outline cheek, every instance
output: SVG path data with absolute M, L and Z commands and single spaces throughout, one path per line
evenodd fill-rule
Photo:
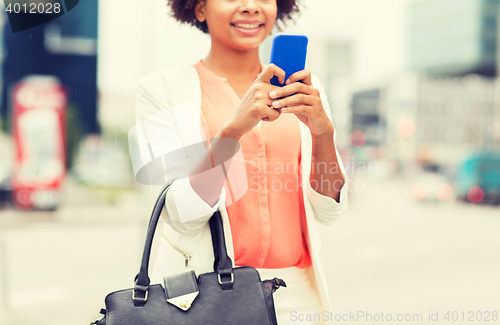
M 276 22 L 277 12 L 277 8 L 272 8 L 274 9 L 270 9 L 267 13 L 267 17 L 266 17 L 268 21 L 271 21 L 275 23 Z
M 271 33 L 274 28 L 276 24 L 276 15 L 273 15 L 269 17 L 268 21 L 269 21 L 273 22 L 271 24 L 267 24 L 267 30 Z
M 227 26 L 231 20 L 231 18 L 232 12 L 226 8 L 214 7 L 207 7 L 207 12 L 211 12 L 206 17 L 206 21 L 209 27 L 209 29 L 216 30 L 218 29 L 227 27 Z

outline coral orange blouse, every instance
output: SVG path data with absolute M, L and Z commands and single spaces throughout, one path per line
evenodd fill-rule
M 300 167 L 300 136 L 299 121 L 291 114 L 281 114 L 279 118 L 272 122 L 262 122 L 260 126 L 243 135 L 239 141 L 245 162 L 248 190 L 241 198 L 227 207 L 228 216 L 233 236 L 235 266 L 252 266 L 258 268 L 281 268 L 293 266 L 304 268 L 311 266 L 311 260 L 302 231 L 306 223 L 301 186 Z M 225 78 L 219 76 L 204 66 L 201 60 L 194 65 L 199 75 L 202 93 L 201 120 L 206 139 L 214 138 L 225 120 L 240 103 L 240 99 Z M 227 195 L 230 195 L 231 185 L 227 180 L 224 185 Z M 233 166 L 231 163 L 228 174 Z

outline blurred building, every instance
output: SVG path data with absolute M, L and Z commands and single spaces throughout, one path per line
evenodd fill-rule
M 355 49 L 352 41 L 332 38 L 318 39 L 310 39 L 309 50 L 310 54 L 308 57 L 307 66 L 313 73 L 319 77 L 323 84 L 331 110 L 333 122 L 337 136 L 336 144 L 342 156 L 342 150 L 349 147 L 349 136 L 351 132 L 351 98 L 346 95 L 352 87 L 352 81 L 354 74 Z
M 352 131 L 361 131 L 365 138 L 364 145 L 371 146 L 378 146 L 385 143 L 386 133 L 386 123 L 384 114 L 381 111 L 381 103 L 382 89 L 373 89 L 371 90 L 361 91 L 353 94 L 352 101 Z
M 463 77 L 431 77 L 412 74 L 399 76 L 388 83 L 386 90 L 386 98 L 382 104 L 387 112 L 388 131 L 387 144 L 391 149 L 409 159 L 413 156 L 422 160 L 450 166 L 454 166 L 474 151 L 500 151 L 500 84 L 498 80 L 476 75 L 471 75 Z M 408 132 L 408 127 L 414 127 L 414 133 Z M 409 123 L 404 121 L 411 121 L 413 126 Z
M 407 63 L 412 72 L 400 73 L 386 80 L 372 90 L 352 94 L 353 130 L 362 130 L 366 135 L 366 146 L 385 147 L 401 161 L 419 160 L 454 167 L 473 151 L 500 151 L 500 85 L 496 77 L 497 65 L 498 23 L 500 0 L 421 0 L 410 3 L 408 8 L 409 24 Z
M 0 62 L 3 62 L 5 54 L 4 53 L 4 47 L 5 49 L 4 40 L 4 29 L 6 26 L 5 21 L 7 20 L 7 16 L 6 12 L 2 11 L 0 11 Z M 0 64 L 0 84 L 4 85 L 3 84 L 3 65 Z M 2 114 L 0 114 L 0 130 L 3 123 L 2 118 L 3 118 Z M 1 104 L 3 94 L 0 91 L 0 102 Z M 1 113 L 1 109 L 0 107 L 0 111 Z
M 489 76 L 496 76 L 497 62 L 498 17 L 500 0 L 420 0 L 409 5 L 409 65 L 412 69 L 430 74 L 447 75 L 464 75 L 468 73 L 474 73 Z
M 4 48 L 2 62 L 2 98 L 0 112 L 3 119 L 8 123 L 10 119 L 10 112 L 12 105 L 10 97 L 10 91 L 17 82 L 28 75 L 50 75 L 55 76 L 69 89 L 69 107 L 72 111 L 74 120 L 79 125 L 72 125 L 71 131 L 79 127 L 84 134 L 99 132 L 97 120 L 97 17 L 98 11 L 97 0 L 79 1 L 77 6 L 60 17 L 47 23 L 14 34 L 6 18 L 3 28 Z

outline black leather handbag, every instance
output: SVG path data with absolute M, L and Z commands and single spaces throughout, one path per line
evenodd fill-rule
M 162 192 L 155 204 L 149 224 L 139 273 L 135 279 L 135 284 L 133 288 L 112 292 L 105 297 L 105 309 L 100 310 L 105 316 L 90 325 L 138 325 L 221 324 L 232 325 L 263 324 L 277 325 L 273 297 L 273 293 L 281 286 L 287 286 L 283 280 L 277 278 L 261 281 L 258 271 L 251 266 L 233 267 L 232 261 L 227 254 L 221 216 L 218 210 L 209 220 L 214 254 L 214 272 L 202 274 L 197 277 L 194 271 L 190 271 L 166 277 L 163 284 L 150 284 L 148 269 L 153 238 L 170 183 Z

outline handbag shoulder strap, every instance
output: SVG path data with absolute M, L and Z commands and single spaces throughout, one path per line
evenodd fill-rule
M 135 283 L 132 298 L 135 306 L 144 306 L 147 300 L 147 294 L 150 282 L 149 273 L 149 264 L 154 234 L 163 208 L 165 203 L 167 192 L 172 183 L 171 181 L 165 188 L 158 197 L 154 206 L 148 227 L 139 273 L 135 276 Z M 234 281 L 232 273 L 232 261 L 227 253 L 221 216 L 219 211 L 216 211 L 209 221 L 211 233 L 215 260 L 214 263 L 214 269 L 218 274 L 220 284 L 224 290 L 231 289 Z
M 153 239 L 157 224 L 161 215 L 161 211 L 164 205 L 167 192 L 172 183 L 171 181 L 162 191 L 157 199 L 152 212 L 147 231 L 143 253 L 139 273 L 136 275 L 134 289 L 132 298 L 135 306 L 143 306 L 147 299 L 147 292 L 150 284 L 149 271 L 149 264 Z
M 219 282 L 224 290 L 231 289 L 234 281 L 232 273 L 232 268 L 233 266 L 231 258 L 228 256 L 227 251 L 221 215 L 217 210 L 209 220 L 212 238 L 213 247 L 214 255 L 214 269 L 219 275 Z M 227 277 L 229 281 L 225 281 L 226 279 Z

